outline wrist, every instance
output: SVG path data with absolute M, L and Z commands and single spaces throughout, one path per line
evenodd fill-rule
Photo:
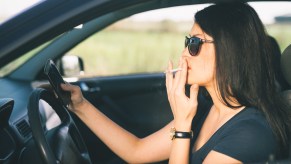
M 73 105 L 73 109 L 72 111 L 77 115 L 81 115 L 85 113 L 86 109 L 88 109 L 90 105 L 90 103 L 84 98 L 82 101 L 77 104 L 75 104 Z
M 191 131 L 192 121 L 193 120 L 189 121 L 185 120 L 183 121 L 175 120 L 174 122 L 174 126 L 177 131 L 183 131 L 187 132 Z

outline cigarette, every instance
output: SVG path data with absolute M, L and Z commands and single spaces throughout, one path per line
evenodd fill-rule
M 174 69 L 165 71 L 164 73 L 175 73 L 182 70 L 182 68 L 176 68 Z

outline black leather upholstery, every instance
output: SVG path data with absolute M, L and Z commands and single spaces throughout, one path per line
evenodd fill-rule
M 289 84 L 289 88 L 281 92 L 280 95 L 283 100 L 283 101 L 287 107 L 291 110 L 291 88 L 290 90 L 291 82 L 291 45 L 289 45 L 283 52 L 281 58 L 281 69 L 284 77 L 288 83 Z M 291 159 L 291 145 L 290 141 L 291 131 L 291 127 L 289 127 L 289 159 Z
M 284 99 L 290 108 L 291 111 L 291 88 L 290 90 L 291 82 L 291 45 L 289 45 L 284 51 L 282 54 L 281 59 L 281 69 L 284 76 L 284 77 L 288 83 L 289 84 L 289 88 L 281 92 L 281 95 Z
M 290 86 L 291 84 L 291 45 L 289 45 L 284 51 L 281 57 L 281 66 L 282 72 L 285 78 L 289 84 Z
M 290 90 L 291 82 L 291 43 L 284 51 L 282 54 L 281 59 L 281 69 L 284 76 L 284 77 L 288 83 L 289 84 L 289 88 L 283 91 L 281 94 L 284 99 L 290 108 L 291 108 L 291 88 Z

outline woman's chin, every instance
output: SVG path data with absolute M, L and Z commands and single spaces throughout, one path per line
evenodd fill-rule
M 195 81 L 191 79 L 187 78 L 186 83 L 186 84 L 191 85 L 195 84 Z

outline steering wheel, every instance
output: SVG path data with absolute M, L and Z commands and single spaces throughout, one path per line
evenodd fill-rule
M 32 132 L 32 135 L 34 139 L 37 149 L 40 153 L 42 159 L 44 163 L 49 164 L 63 163 L 78 164 L 91 164 L 91 162 L 87 148 L 77 128 L 66 107 L 59 102 L 56 98 L 52 92 L 40 88 L 36 88 L 32 93 L 29 100 L 28 109 L 28 117 Z M 49 104 L 60 118 L 61 124 L 54 128 L 46 132 L 44 130 L 44 126 L 41 117 L 39 108 L 39 104 L 40 100 L 43 100 Z

